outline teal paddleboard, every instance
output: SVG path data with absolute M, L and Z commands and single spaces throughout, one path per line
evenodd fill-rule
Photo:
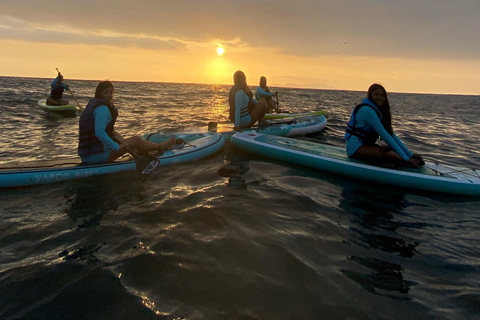
M 231 143 L 236 147 L 243 150 L 266 157 L 309 167 L 362 180 L 399 187 L 452 194 L 480 196 L 480 174 L 477 170 L 428 162 L 421 169 L 411 168 L 401 168 L 391 169 L 376 166 L 349 158 L 346 153 L 345 148 L 341 147 L 301 140 L 262 134 L 253 133 L 237 133 L 231 137 Z
M 327 124 L 327 119 L 323 116 L 317 115 L 288 119 L 282 119 L 270 120 L 265 126 L 257 126 L 242 130 L 242 132 L 256 132 L 273 135 L 290 137 L 299 135 L 303 135 L 318 132 L 324 130 Z M 228 140 L 233 133 L 234 135 L 233 124 L 231 122 L 203 129 L 205 131 L 197 130 L 186 131 L 166 132 L 158 132 L 148 133 L 143 136 L 144 139 L 157 143 L 165 141 L 172 136 L 183 139 L 187 141 L 191 138 L 208 134 L 205 130 L 212 130 L 216 133 L 223 135 Z
M 136 171 L 136 165 L 131 156 L 127 156 L 110 163 L 90 165 L 82 164 L 80 158 L 49 160 L 51 161 L 41 161 L 14 163 L 4 165 L 0 165 L 0 188 L 17 187 L 48 184 L 66 180 L 71 180 L 80 178 L 110 174 L 127 171 Z M 176 164 L 198 160 L 211 155 L 223 148 L 225 140 L 221 135 L 215 134 L 209 135 L 192 139 L 187 143 L 176 145 L 171 149 L 166 151 L 158 158 L 160 162 L 159 166 L 171 164 Z
M 320 110 L 318 111 L 314 111 L 303 113 L 282 113 L 284 112 L 278 113 L 270 113 L 265 115 L 265 119 L 269 120 L 272 119 L 283 119 L 293 117 L 303 117 L 313 115 L 322 115 L 326 117 L 328 116 L 328 111 L 324 110 Z

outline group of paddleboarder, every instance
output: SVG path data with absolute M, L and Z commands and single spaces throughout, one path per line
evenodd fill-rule
M 388 168 L 393 168 L 400 165 L 405 164 L 418 168 L 425 164 L 421 155 L 413 153 L 406 147 L 393 131 L 392 126 L 392 116 L 386 90 L 382 85 L 374 83 L 368 90 L 366 98 L 354 108 L 349 120 L 345 134 L 347 156 L 352 158 Z M 97 86 L 94 97 L 88 104 L 80 117 L 79 126 L 79 138 L 78 153 L 84 163 L 90 164 L 110 162 L 120 157 L 131 150 L 140 154 L 151 154 L 160 153 L 172 147 L 175 143 L 175 136 L 162 143 L 155 143 L 142 139 L 139 135 L 128 138 L 122 137 L 114 128 L 118 113 L 118 109 L 113 104 L 114 90 L 113 84 L 109 81 L 102 81 Z M 244 71 L 235 71 L 233 78 L 234 84 L 229 93 L 229 118 L 234 124 L 234 131 L 240 131 L 244 128 L 252 127 L 256 123 L 263 124 L 265 120 L 265 114 L 275 111 L 280 112 L 278 101 L 278 92 L 271 92 L 267 86 L 267 79 L 262 76 L 254 99 L 253 94 L 247 83 Z M 51 83 L 51 94 L 47 101 L 53 104 L 63 105 L 69 102 L 62 99 L 63 90 L 69 89 L 63 80 L 63 76 L 58 71 L 58 75 Z M 387 145 L 376 144 L 380 137 Z
M 347 155 L 352 158 L 371 163 L 388 168 L 393 168 L 400 165 L 405 164 L 418 168 L 425 164 L 421 155 L 412 153 L 393 132 L 390 106 L 385 88 L 381 85 L 375 83 L 368 88 L 367 96 L 360 104 L 355 107 L 348 123 L 345 135 Z M 253 126 L 257 121 L 262 125 L 266 113 L 277 109 L 278 105 L 271 100 L 274 95 L 278 97 L 277 92 L 271 93 L 266 85 L 266 77 L 260 77 L 260 85 L 257 89 L 256 99 L 253 99 L 253 95 L 247 84 L 245 74 L 240 70 L 234 73 L 234 84 L 229 94 L 230 119 L 234 124 L 236 130 Z M 381 145 L 376 143 L 380 137 L 387 145 Z

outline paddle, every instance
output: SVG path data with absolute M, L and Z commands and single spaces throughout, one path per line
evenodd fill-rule
M 279 113 L 281 112 L 279 108 L 278 92 L 279 91 L 275 92 L 276 99 L 276 103 L 277 107 L 275 111 L 278 113 Z
M 133 150 L 127 147 L 126 149 L 128 153 L 132 155 L 135 161 L 136 165 L 136 170 L 139 177 L 142 182 L 146 181 L 156 168 L 160 162 L 161 161 L 157 158 L 153 156 L 140 155 L 136 154 Z
M 64 79 L 63 81 L 67 87 L 67 89 L 71 94 L 73 98 L 77 104 L 79 108 L 80 111 L 84 110 L 83 109 L 83 107 L 81 107 L 70 88 L 67 83 L 66 83 Z M 58 69 L 57 67 L 56 70 L 59 73 L 61 73 Z
M 252 128 L 257 127 L 262 127 L 271 126 L 279 124 L 289 124 L 296 123 L 296 120 L 292 119 L 292 120 L 281 121 L 275 122 L 269 122 L 269 123 L 253 125 Z M 249 128 L 244 128 L 247 129 Z

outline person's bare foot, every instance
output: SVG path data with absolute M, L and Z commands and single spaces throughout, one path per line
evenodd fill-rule
M 159 150 L 164 151 L 168 150 L 174 146 L 176 141 L 176 139 L 173 135 L 169 140 L 165 141 L 166 142 L 159 143 Z

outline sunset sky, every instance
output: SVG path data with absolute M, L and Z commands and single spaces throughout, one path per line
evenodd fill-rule
M 235 70 L 244 70 L 250 87 L 256 86 L 261 75 L 267 76 L 269 86 L 365 91 L 372 82 L 381 82 L 388 91 L 399 92 L 480 94 L 480 0 L 334 0 L 258 1 L 206 0 L 202 1 L 118 0 L 93 1 L 89 0 L 0 0 L 0 76 L 56 77 L 55 68 L 59 67 L 66 79 L 119 80 L 193 83 L 232 84 Z M 219 46 L 225 51 L 222 55 L 216 53 Z

